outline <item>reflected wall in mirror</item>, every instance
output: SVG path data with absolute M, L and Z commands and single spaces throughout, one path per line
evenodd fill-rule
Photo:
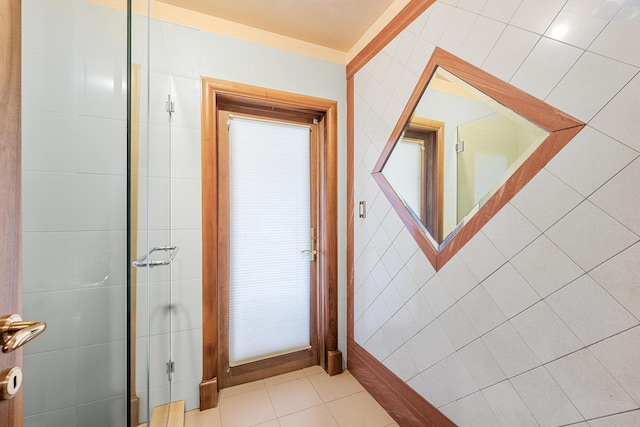
M 585 125 L 571 117 L 444 51 L 437 48 L 428 64 L 373 171 L 373 176 L 437 271 Z

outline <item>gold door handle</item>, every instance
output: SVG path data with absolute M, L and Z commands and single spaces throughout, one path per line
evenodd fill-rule
M 44 332 L 46 328 L 46 323 L 39 321 L 23 321 L 19 314 L 13 314 L 0 317 L 0 333 L 2 337 L 2 353 L 9 353 L 26 344 Z
M 309 253 L 310 255 L 310 261 L 314 262 L 317 252 L 315 246 L 316 241 L 315 232 L 314 228 L 310 228 L 310 249 L 302 250 L 301 253 Z

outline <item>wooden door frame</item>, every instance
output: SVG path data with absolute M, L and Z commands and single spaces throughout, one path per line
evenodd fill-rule
M 440 243 L 443 239 L 444 187 L 444 123 L 436 120 L 413 116 L 408 124 L 407 135 L 411 132 L 415 132 L 424 145 L 422 164 L 422 174 L 420 188 L 427 188 L 425 175 L 429 170 L 436 171 L 431 173 L 430 181 L 434 184 L 428 188 L 433 191 L 429 192 L 430 198 L 421 193 L 421 203 L 420 210 L 417 214 L 427 229 L 431 228 L 436 231 L 431 235 Z
M 0 207 L 0 294 L 0 315 L 21 313 L 21 189 L 21 4 L 20 0 L 11 0 L 0 3 L 0 20 L 3 24 L 0 28 L 0 118 Z M 11 400 L 0 400 L 0 420 L 8 427 L 23 426 L 23 388 Z M 15 366 L 22 368 L 22 349 L 6 354 L 0 352 L 0 375 L 4 376 L 7 370 Z
M 219 339 L 217 265 L 218 226 L 217 213 L 217 186 L 218 162 L 217 151 L 218 105 L 223 98 L 234 97 L 247 100 L 247 108 L 251 109 L 250 105 L 269 106 L 275 110 L 288 111 L 296 114 L 319 115 L 320 155 L 318 168 L 319 176 L 318 225 L 318 286 L 320 295 L 319 314 L 319 337 L 320 365 L 331 375 L 342 373 L 342 354 L 338 347 L 338 307 L 337 284 L 338 277 L 337 246 L 337 191 L 337 102 L 329 100 L 210 78 L 202 78 L 202 222 L 203 292 L 202 296 L 203 322 L 203 377 L 200 386 L 200 410 L 217 406 L 218 383 L 217 379 Z

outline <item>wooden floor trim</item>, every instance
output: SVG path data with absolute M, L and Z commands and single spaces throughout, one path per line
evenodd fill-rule
M 455 427 L 454 423 L 377 360 L 358 344 L 352 341 L 348 345 L 348 370 L 364 387 L 386 411 L 390 414 L 399 425 L 405 427 Z

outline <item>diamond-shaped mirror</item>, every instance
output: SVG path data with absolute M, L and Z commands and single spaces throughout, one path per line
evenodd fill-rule
M 373 171 L 374 177 L 420 246 L 437 270 L 460 248 L 550 160 L 584 125 L 571 117 L 469 64 L 441 49 L 436 49 Z

